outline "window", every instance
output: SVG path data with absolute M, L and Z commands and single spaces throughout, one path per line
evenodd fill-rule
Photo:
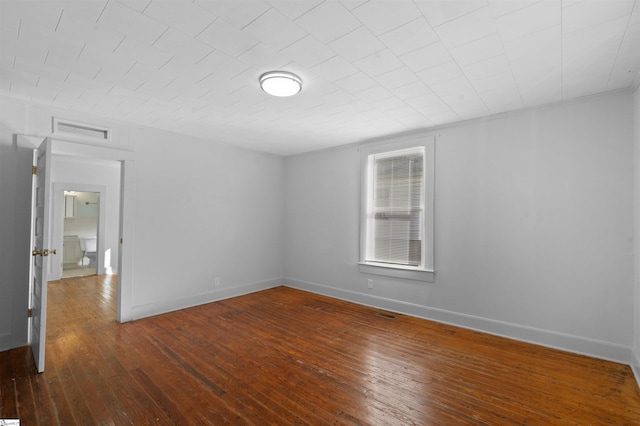
M 413 138 L 395 143 L 363 149 L 361 153 L 362 181 L 361 244 L 360 269 L 363 272 L 426 281 L 433 281 L 433 199 L 434 177 L 434 138 L 430 136 L 422 139 Z

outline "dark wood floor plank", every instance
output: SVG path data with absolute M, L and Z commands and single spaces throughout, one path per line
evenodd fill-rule
M 180 412 L 185 409 L 190 410 L 193 416 L 197 416 L 199 412 L 209 412 L 208 407 L 215 406 L 214 417 L 226 419 L 232 423 L 241 424 L 247 421 L 245 417 L 253 414 L 247 411 L 243 404 L 238 403 L 237 399 L 224 393 L 224 399 L 219 396 L 219 387 L 211 388 L 209 383 L 204 383 L 200 380 L 202 373 L 195 377 L 187 373 L 179 367 L 184 364 L 174 357 L 162 352 L 162 346 L 158 345 L 155 338 L 149 336 L 148 329 L 155 321 L 147 321 L 144 327 L 128 327 L 128 333 L 132 340 L 128 344 L 134 346 L 145 353 L 146 362 L 141 369 L 147 374 L 155 378 L 156 382 L 150 389 L 160 388 L 167 391 L 178 389 L 185 391 L 172 398 L 172 403 L 168 405 L 168 413 L 174 418 L 185 416 Z M 175 406 L 174 401 L 179 399 L 181 403 Z M 154 399 L 164 401 L 156 394 Z M 248 412 L 240 414 L 243 410 Z
M 257 383 L 266 380 L 268 386 L 274 386 L 273 380 L 277 381 L 277 387 L 283 389 L 293 389 L 297 395 L 306 398 L 306 405 L 317 405 L 317 413 L 324 411 L 335 413 L 336 401 L 326 404 L 327 399 L 341 398 L 340 394 L 323 380 L 317 383 L 311 380 L 318 372 L 312 366 L 308 366 L 296 359 L 285 356 L 276 343 L 272 344 L 260 339 L 260 335 L 257 331 L 258 326 L 254 324 L 239 323 L 240 319 L 236 317 L 236 321 L 226 325 L 221 325 L 222 337 L 217 339 L 218 359 L 223 363 L 230 362 L 235 364 L 227 367 L 248 382 Z M 242 345 L 238 345 L 238 340 L 252 342 L 254 357 L 239 359 L 235 354 L 243 352 Z M 337 402 L 340 405 L 349 405 L 345 400 Z M 247 333 L 241 330 L 252 330 Z
M 16 418 L 20 418 L 22 423 L 27 424 L 35 424 L 39 423 L 37 406 L 35 405 L 36 401 L 36 397 L 31 386 L 31 381 L 29 376 L 24 376 L 15 378 L 15 388 L 16 396 L 17 414 Z
M 51 365 L 55 364 L 55 369 L 54 373 L 59 385 L 56 396 L 62 399 L 64 408 L 73 417 L 67 418 L 60 418 L 61 422 L 68 422 L 72 419 L 75 424 L 95 424 L 96 422 L 92 414 L 90 405 L 90 400 L 94 395 L 89 394 L 89 390 L 86 390 L 78 386 L 74 376 L 74 369 L 78 368 L 78 364 L 83 362 L 82 358 L 76 358 L 75 353 L 77 346 L 72 339 L 57 339 L 47 343 L 48 358 L 50 358 L 46 365 Z
M 0 410 L 0 418 L 11 418 L 13 419 L 18 418 L 18 410 L 16 388 L 16 379 L 14 378 L 8 379 L 0 380 L 0 395 L 1 399 Z
M 294 393 L 283 394 L 280 389 L 287 391 L 287 387 L 269 385 L 263 386 L 261 381 L 255 379 L 264 361 L 253 362 L 249 365 L 238 363 L 236 355 L 221 344 L 214 345 L 199 338 L 197 334 L 192 334 L 183 328 L 181 338 L 174 342 L 181 350 L 181 358 L 199 371 L 209 380 L 215 381 L 229 393 L 237 393 L 249 387 L 256 390 L 259 398 L 263 395 L 279 405 L 278 410 L 287 415 L 291 413 L 299 413 L 299 418 L 291 418 L 292 422 L 299 424 L 319 424 L 322 419 L 298 401 L 298 395 Z M 328 422 L 333 418 L 328 412 L 323 421 Z M 207 357 L 193 355 L 207 353 Z M 222 359 L 223 354 L 227 354 L 227 360 Z M 241 374 L 237 372 L 243 372 L 251 374 Z
M 45 375 L 38 374 L 28 376 L 33 396 L 32 405 L 27 400 L 23 401 L 24 406 L 29 406 L 28 410 L 33 409 L 35 420 L 32 424 L 39 425 L 59 425 L 59 420 L 56 415 L 58 411 L 44 376 Z
M 376 402 L 382 407 L 382 411 L 386 414 L 393 412 L 396 417 L 396 421 L 400 421 L 406 423 L 407 419 L 404 418 L 404 413 L 412 413 L 415 415 L 417 410 L 412 407 L 403 407 L 407 394 L 407 389 L 404 389 L 391 397 L 389 393 L 377 398 Z M 338 389 L 356 394 L 361 393 L 364 388 L 360 389 L 351 381 L 345 381 L 344 377 L 339 381 L 332 381 L 332 375 L 326 373 L 330 373 L 332 368 L 331 361 L 322 368 L 318 366 L 313 366 L 313 371 L 323 371 L 326 376 L 322 382 L 326 384 L 329 389 Z M 326 361 L 332 355 L 330 352 L 318 353 L 325 347 L 330 347 L 330 341 L 328 345 L 321 345 L 314 349 L 319 359 Z M 392 376 L 397 376 L 394 365 L 390 363 L 381 370 L 382 374 L 391 373 Z M 342 372 L 345 368 L 344 359 L 344 354 L 336 354 L 334 362 L 340 366 Z M 291 339 L 301 335 L 306 335 L 301 330 L 297 330 L 289 339 L 282 339 L 291 343 Z M 310 345 L 300 345 L 301 342 L 294 342 L 291 350 L 297 347 L 307 347 Z M 304 358 L 308 356 L 301 353 L 293 353 L 294 357 L 299 357 Z M 255 330 L 260 328 L 254 324 L 251 328 Z M 345 403 L 343 401 L 336 401 L 339 406 Z M 261 317 L 259 322 L 263 323 L 267 320 Z M 307 377 L 304 382 L 310 382 L 312 378 Z M 358 345 L 357 339 L 353 341 L 354 346 Z M 429 411 L 432 415 L 434 410 L 432 406 Z M 370 366 L 365 365 L 364 370 L 370 369 Z M 387 386 L 387 389 L 394 389 L 394 386 Z M 414 396 L 418 396 L 417 392 Z M 264 336 L 265 339 L 269 336 Z
M 126 375 L 110 377 L 107 381 L 107 385 L 115 392 L 118 397 L 118 408 L 128 420 L 122 424 L 145 425 L 169 425 L 174 423 L 171 419 L 154 401 L 148 394 L 142 386 L 134 379 L 133 375 L 128 374 Z
M 0 353 L 0 416 L 20 415 L 24 424 L 67 424 L 170 425 L 175 424 L 294 425 L 565 424 L 640 424 L 640 392 L 629 367 L 617 364 L 397 314 L 394 320 L 376 315 L 380 310 L 282 287 L 124 324 L 115 323 L 116 276 L 93 276 L 49 283 L 46 372 L 37 375 L 29 347 Z
M 250 417 L 246 420 L 257 422 L 259 424 L 271 418 L 278 424 L 297 423 L 303 423 L 294 413 L 284 409 L 274 401 L 267 398 L 261 392 L 256 390 L 251 381 L 243 381 L 238 379 L 237 375 L 223 385 L 215 384 L 218 380 L 216 376 L 209 377 L 206 367 L 190 356 L 184 350 L 185 344 L 168 337 L 167 333 L 156 333 L 153 340 L 159 351 L 161 351 L 180 367 L 180 369 L 201 383 L 229 406 L 240 411 L 247 411 L 247 407 L 251 407 L 251 413 L 244 413 Z M 174 350 L 168 347 L 170 343 L 175 344 Z M 167 343 L 162 342 L 163 339 L 169 339 Z M 238 359 L 237 354 L 232 359 Z M 156 321 L 163 321 L 159 317 Z M 208 359 L 203 356 L 203 360 Z

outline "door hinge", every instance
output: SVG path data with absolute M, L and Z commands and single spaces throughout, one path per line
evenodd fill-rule
M 27 316 L 28 318 L 32 318 L 33 316 L 33 309 L 29 308 L 27 311 Z
M 37 173 L 37 168 L 36 166 L 32 166 L 32 175 L 36 175 Z

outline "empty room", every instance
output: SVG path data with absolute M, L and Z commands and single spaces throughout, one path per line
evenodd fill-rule
M 235 424 L 446 425 L 471 424 L 640 424 L 640 0 L 0 0 L 0 423 L 27 425 L 155 424 L 204 425 Z

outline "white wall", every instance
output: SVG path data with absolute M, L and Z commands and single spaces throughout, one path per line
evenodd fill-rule
M 429 283 L 367 275 L 358 272 L 359 172 L 358 146 L 351 146 L 286 158 L 285 168 L 285 284 L 362 303 L 615 360 L 629 361 L 633 336 L 633 238 L 634 234 L 633 203 L 633 97 L 625 92 L 463 123 L 438 130 L 436 146 L 435 219 L 435 283 Z M 374 289 L 367 289 L 367 278 L 374 279 Z
M 23 345 L 27 337 L 27 324 L 28 292 L 24 291 L 29 279 L 28 274 L 30 249 L 30 222 L 26 214 L 26 222 L 24 212 L 30 208 L 30 202 L 32 151 L 17 147 L 14 141 L 14 134 L 24 133 L 26 125 L 26 108 L 22 105 L 9 102 L 0 102 L 0 350 Z
M 159 133 L 152 138 L 136 137 L 136 236 L 134 257 L 135 261 L 133 300 L 134 317 L 140 317 L 155 311 L 170 308 L 176 299 L 193 305 L 217 298 L 217 294 L 233 295 L 244 289 L 250 291 L 281 284 L 283 261 L 284 162 L 282 158 L 215 144 L 208 145 Z M 220 288 L 214 286 L 215 277 L 220 277 Z
M 30 150 L 18 151 L 12 139 L 15 133 L 50 136 L 52 116 L 106 125 L 113 129 L 113 147 L 135 151 L 135 218 L 133 266 L 132 312 L 126 312 L 125 317 L 136 318 L 271 287 L 281 283 L 283 260 L 284 161 L 280 157 L 233 148 L 213 140 L 206 141 L 152 129 L 102 121 L 96 117 L 0 99 L 0 298 L 0 351 L 26 344 L 26 323 L 29 239 L 29 200 L 21 200 L 22 194 L 30 188 Z M 22 165 L 26 166 L 26 184 L 22 185 L 18 175 Z M 214 277 L 220 277 L 220 286 L 214 287 Z

